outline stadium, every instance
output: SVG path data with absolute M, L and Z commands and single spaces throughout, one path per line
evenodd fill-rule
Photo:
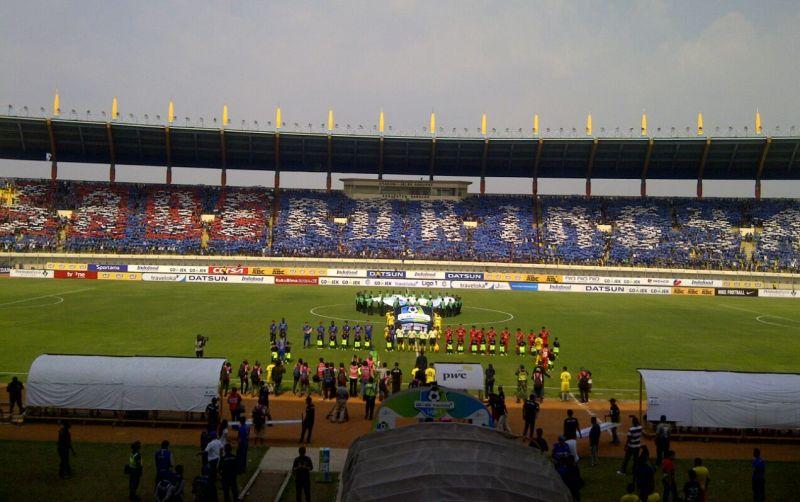
M 79 113 L 57 93 L 37 114 L 11 105 L 0 116 L 0 159 L 32 172 L 0 177 L 0 369 L 9 399 L 0 401 L 0 443 L 6 446 L 0 466 L 0 500 L 230 500 L 299 500 L 305 482 L 314 500 L 591 500 L 698 500 L 793 500 L 797 497 L 800 435 L 800 292 L 800 198 L 764 196 L 763 186 L 800 183 L 800 138 L 793 128 L 764 127 L 759 110 L 741 132 L 708 127 L 699 113 L 685 130 L 655 128 L 644 111 L 627 133 L 595 127 L 590 113 L 578 133 L 541 127 L 539 114 L 531 113 L 531 127 L 499 130 L 483 112 L 479 127 L 437 127 L 437 113 L 425 114 L 425 128 L 408 133 L 389 127 L 388 112 L 378 111 L 374 127 L 339 127 L 331 108 L 321 125 L 291 123 L 281 107 L 272 108 L 269 121 L 236 124 L 224 104 L 220 121 L 182 120 L 169 99 L 163 116 L 126 117 L 116 96 L 99 116 Z M 707 197 L 703 188 L 718 182 L 752 183 L 752 197 Z M 696 186 L 694 197 L 650 195 L 648 185 L 688 181 Z M 619 181 L 640 186 L 636 196 L 597 195 L 595 187 Z M 210 173 L 219 183 L 176 183 L 174 171 Z M 555 180 L 582 183 L 582 193 L 551 194 L 545 186 Z M 281 184 L 282 177 L 318 176 L 325 186 Z M 256 173 L 262 186 L 228 183 L 242 172 Z M 61 177 L 78 163 L 103 177 Z M 763 493 L 764 455 L 769 460 L 767 497 Z M 514 188 L 493 194 L 492 183 L 511 183 Z

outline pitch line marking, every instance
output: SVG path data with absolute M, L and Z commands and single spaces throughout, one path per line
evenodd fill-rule
M 64 295 L 77 293 L 95 289 L 96 288 L 83 288 L 75 290 L 57 293 L 24 299 L 19 300 L 10 302 L 0 303 L 0 307 L 5 307 L 5 306 L 28 302 L 40 299 L 55 297 L 60 297 Z
M 52 298 L 58 300 L 51 303 L 44 304 L 26 305 L 19 305 L 1 306 L 4 304 L 0 304 L 0 309 L 16 309 L 37 308 L 41 308 L 59 305 L 64 302 L 64 297 L 52 295 L 47 298 Z
M 728 305 L 719 305 L 726 308 L 733 309 L 754 314 L 758 314 L 755 318 L 756 321 L 763 324 L 779 327 L 787 328 L 800 329 L 800 321 L 793 319 L 776 315 L 766 314 L 762 312 L 742 308 Z M 768 318 L 784 320 L 793 323 L 798 323 L 795 325 L 788 325 L 766 321 L 761 318 Z
M 343 321 L 360 322 L 369 322 L 369 320 L 344 318 L 322 314 L 315 311 L 319 309 L 331 307 L 345 306 L 349 304 L 344 304 L 336 304 L 316 306 L 310 309 L 309 313 L 314 316 L 331 319 Z

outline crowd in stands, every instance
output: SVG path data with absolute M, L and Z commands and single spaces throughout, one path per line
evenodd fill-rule
M 471 196 L 461 201 L 352 200 L 340 192 L 305 190 L 282 190 L 276 209 L 273 191 L 263 188 L 149 185 L 84 182 L 14 180 L 15 200 L 13 205 L 0 204 L 0 249 L 26 251 L 49 250 L 104 252 L 425 259 L 701 268 L 759 270 L 796 270 L 800 264 L 800 209 L 797 200 L 748 201 L 733 199 L 597 198 L 542 196 L 535 200 L 528 196 Z M 72 211 L 69 218 L 58 217 L 58 209 Z M 754 232 L 742 235 L 738 228 L 754 226 Z

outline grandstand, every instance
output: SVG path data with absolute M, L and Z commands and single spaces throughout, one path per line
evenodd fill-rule
M 0 242 L 4 250 L 176 254 L 424 259 L 507 262 L 680 267 L 684 268 L 781 271 L 798 269 L 797 255 L 800 250 L 800 211 L 795 200 L 750 201 L 731 199 L 629 198 L 482 195 L 465 197 L 462 201 L 372 199 L 353 200 L 338 191 L 282 190 L 277 208 L 273 189 L 259 188 L 147 185 L 34 180 L 12 180 L 18 195 L 13 205 L 0 208 Z

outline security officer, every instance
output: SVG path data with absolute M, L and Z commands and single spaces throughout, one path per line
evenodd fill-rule
M 528 396 L 528 375 L 527 371 L 522 363 L 514 374 L 517 376 L 517 383 L 516 402 L 519 403 L 523 400 Z

